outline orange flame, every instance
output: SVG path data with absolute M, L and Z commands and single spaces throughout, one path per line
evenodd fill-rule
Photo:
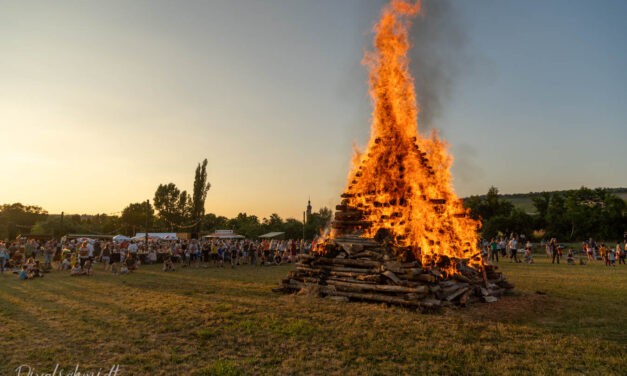
M 370 140 L 364 153 L 355 156 L 342 203 L 363 212 L 365 220 L 371 222 L 372 226 L 365 229 L 364 236 L 373 237 L 380 228 L 389 229 L 398 245 L 411 247 L 425 266 L 446 256 L 457 259 L 472 259 L 471 264 L 477 264 L 478 222 L 468 217 L 467 211 L 452 189 L 450 169 L 452 158 L 447 152 L 447 146 L 434 131 L 426 137 L 418 132 L 418 111 L 413 78 L 409 71 L 407 54 L 410 44 L 408 40 L 409 18 L 420 13 L 420 2 L 414 3 L 402 0 L 393 0 L 383 9 L 381 19 L 375 27 L 375 51 L 365 54 L 364 63 L 369 69 L 369 86 L 374 108 Z M 454 272 L 455 268 L 453 264 L 448 270 Z

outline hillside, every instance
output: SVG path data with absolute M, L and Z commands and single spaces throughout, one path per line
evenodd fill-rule
M 500 198 L 511 202 L 514 206 L 523 210 L 528 213 L 533 213 L 536 211 L 531 198 L 543 192 L 530 192 L 528 193 L 502 194 L 501 193 Z M 606 190 L 611 193 L 612 193 L 626 201 L 627 201 L 627 188 L 601 188 Z M 566 194 L 575 190 L 562 190 L 560 191 L 548 191 L 548 193 L 553 194 L 557 193 Z M 481 195 L 480 197 L 485 197 L 485 195 Z

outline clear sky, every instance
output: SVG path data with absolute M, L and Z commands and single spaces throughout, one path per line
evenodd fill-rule
M 309 195 L 315 209 L 336 204 L 344 187 L 353 144 L 364 145 L 369 135 L 370 102 L 367 92 L 366 71 L 360 64 L 364 51 L 371 48 L 371 29 L 385 0 L 118 1 L 0 1 L 0 203 L 19 202 L 38 205 L 52 213 L 116 213 L 131 203 L 151 199 L 158 184 L 172 182 L 191 192 L 195 165 L 207 157 L 210 188 L 206 211 L 231 217 L 242 211 L 264 217 L 274 212 L 284 217 L 301 217 Z M 505 193 L 604 186 L 627 186 L 627 47 L 627 1 L 550 1 L 462 0 L 449 2 L 443 11 L 427 6 L 422 20 L 417 20 L 411 36 L 435 73 L 413 66 L 419 95 L 423 90 L 436 102 L 425 125 L 440 129 L 455 157 L 455 187 L 460 196 L 485 193 L 492 184 Z

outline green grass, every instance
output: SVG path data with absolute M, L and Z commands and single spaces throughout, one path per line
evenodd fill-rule
M 609 270 L 600 264 L 581 266 L 551 265 L 538 255 L 534 265 L 501 263 L 501 268 L 517 287 L 513 294 L 493 304 L 482 304 L 425 315 L 398 307 L 361 303 L 344 303 L 302 296 L 280 295 L 270 292 L 291 267 L 220 269 L 179 269 L 173 273 L 163 273 L 156 267 L 146 267 L 128 276 L 113 276 L 98 269 L 93 277 L 69 277 L 66 273 L 54 272 L 41 279 L 22 282 L 12 275 L 0 276 L 0 375 L 12 375 L 19 364 L 29 364 L 39 372 L 51 372 L 56 363 L 68 369 L 79 363 L 82 370 L 108 369 L 112 364 L 121 364 L 119 375 L 195 375 L 300 374 L 314 375 L 465 374 L 576 374 L 617 375 L 626 373 L 627 315 L 627 266 Z

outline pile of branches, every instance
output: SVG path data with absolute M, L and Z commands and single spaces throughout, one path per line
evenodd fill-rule
M 295 270 L 290 272 L 275 291 L 286 293 L 305 293 L 342 300 L 352 300 L 384 303 L 411 307 L 426 311 L 446 306 L 463 306 L 475 302 L 494 302 L 507 291 L 514 287 L 498 270 L 496 266 L 488 265 L 478 268 L 469 267 L 465 260 L 455 260 L 443 257 L 424 267 L 414 256 L 410 249 L 401 248 L 363 238 L 348 236 L 329 240 L 323 246 L 324 252 L 307 255 L 301 255 Z M 456 272 L 448 274 L 445 270 L 450 270 L 451 263 L 455 263 Z

